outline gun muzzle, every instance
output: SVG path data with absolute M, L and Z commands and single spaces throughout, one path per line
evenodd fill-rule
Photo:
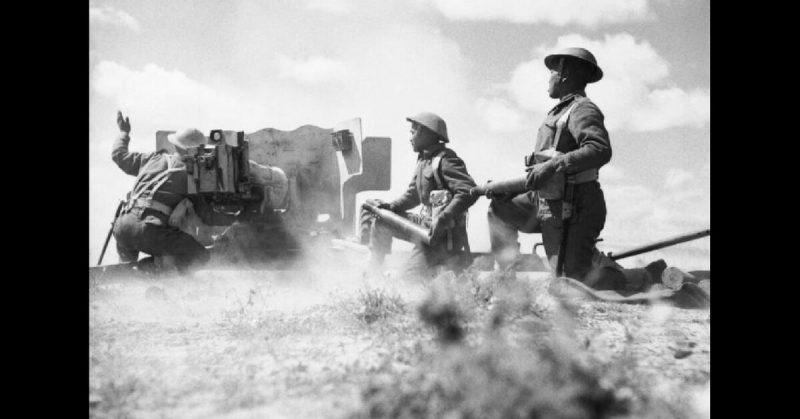
M 427 230 L 395 213 L 368 203 L 365 203 L 361 206 L 375 215 L 391 228 L 397 232 L 399 237 L 407 240 L 413 243 L 422 243 L 426 245 L 430 245 L 430 238 Z
M 471 196 L 486 196 L 490 191 L 492 195 L 500 194 L 508 194 L 506 193 L 519 194 L 527 191 L 526 185 L 527 177 L 523 176 L 523 177 L 506 180 L 496 181 L 490 181 L 483 185 L 471 188 L 470 193 Z

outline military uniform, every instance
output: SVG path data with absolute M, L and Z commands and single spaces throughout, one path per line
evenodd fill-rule
M 182 271 L 194 264 L 205 263 L 209 258 L 209 251 L 190 235 L 169 224 L 169 216 L 172 211 L 186 196 L 188 178 L 185 167 L 177 153 L 169 153 L 165 150 L 147 153 L 128 151 L 129 135 L 123 132 L 115 141 L 112 153 L 112 160 L 127 174 L 137 177 L 127 205 L 120 216 L 115 222 L 113 230 L 119 256 L 122 262 L 132 262 L 138 260 L 139 251 L 155 256 L 172 256 L 178 269 Z
M 406 274 L 429 276 L 432 272 L 431 268 L 440 265 L 444 265 L 451 269 L 459 270 L 469 263 L 469 246 L 466 229 L 466 214 L 468 209 L 478 199 L 469 194 L 470 189 L 475 186 L 475 182 L 468 173 L 463 160 L 458 157 L 454 151 L 440 143 L 419 153 L 413 177 L 406 191 L 397 199 L 391 202 L 392 210 L 413 222 L 427 228 L 431 225 L 434 209 L 431 202 L 431 191 L 446 190 L 452 194 L 452 200 L 437 213 L 441 220 L 452 220 L 454 224 L 445 238 L 429 245 L 419 244 L 415 246 L 404 270 Z M 390 229 L 379 220 L 373 219 L 369 242 L 372 252 L 382 259 L 383 254 L 390 253 L 392 237 L 406 239 Z M 405 212 L 421 204 L 423 208 L 419 214 Z M 369 214 L 362 212 L 362 222 Z M 438 161 L 438 167 L 433 167 L 433 161 Z
M 604 226 L 606 217 L 606 207 L 603 192 L 597 179 L 597 169 L 609 162 L 612 153 L 608 133 L 604 125 L 604 116 L 597 106 L 587 98 L 583 90 L 563 97 L 559 103 L 549 111 L 538 132 L 534 153 L 541 152 L 557 144 L 556 150 L 565 154 L 563 164 L 572 193 L 573 208 L 571 217 L 566 220 L 568 231 L 564 261 L 564 275 L 580 280 L 592 269 L 592 258 L 595 242 Z M 493 199 L 488 213 L 491 247 L 501 265 L 509 263 L 518 252 L 518 230 L 527 233 L 541 233 L 548 259 L 555 261 L 559 252 L 565 222 L 562 218 L 563 199 L 543 199 L 537 191 L 529 191 L 507 200 Z M 567 119 L 563 129 L 557 129 L 557 122 L 567 114 Z M 561 133 L 560 141 L 555 137 L 557 131 Z

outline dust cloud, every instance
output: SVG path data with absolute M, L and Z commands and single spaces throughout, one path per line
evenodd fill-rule
M 381 289 L 400 296 L 405 300 L 417 300 L 423 297 L 425 287 L 422 282 L 405 279 L 399 276 L 399 269 L 407 256 L 407 252 L 395 252 L 389 256 L 379 272 L 367 272 L 367 255 L 345 250 L 324 257 L 310 255 L 304 256 L 289 269 L 264 270 L 228 265 L 206 265 L 201 269 L 186 275 L 165 275 L 153 280 L 136 277 L 120 277 L 110 281 L 100 281 L 94 285 L 99 292 L 92 303 L 98 308 L 104 305 L 114 310 L 115 319 L 176 324 L 191 322 L 208 323 L 216 321 L 228 311 L 247 308 L 254 316 L 260 311 L 264 314 L 271 312 L 297 313 L 319 305 L 336 303 L 348 299 L 360 290 Z

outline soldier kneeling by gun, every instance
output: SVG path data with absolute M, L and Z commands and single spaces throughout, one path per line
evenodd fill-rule
M 416 244 L 404 268 L 405 275 L 433 276 L 436 272 L 436 267 L 440 266 L 459 271 L 470 263 L 470 252 L 466 228 L 466 214 L 468 209 L 478 198 L 470 195 L 470 189 L 476 185 L 468 173 L 464 163 L 453 150 L 446 148 L 444 144 L 449 142 L 445 121 L 435 114 L 425 112 L 406 118 L 411 124 L 411 144 L 418 157 L 414 175 L 405 193 L 397 199 L 389 203 L 374 199 L 366 200 L 360 215 L 362 244 L 369 244 L 372 255 L 371 264 L 374 268 L 382 264 L 386 254 L 390 253 L 393 236 Z M 419 214 L 405 212 L 421 204 L 422 208 Z
M 188 129 L 168 136 L 168 141 L 175 146 L 176 152 L 171 153 L 163 149 L 147 153 L 128 151 L 130 127 L 129 118 L 123 118 L 122 112 L 118 112 L 116 120 L 121 133 L 114 143 L 112 159 L 125 173 L 137 177 L 133 189 L 129 192 L 127 201 L 120 205 L 112 230 L 117 246 L 120 262 L 137 262 L 137 267 L 146 271 L 176 268 L 180 272 L 184 273 L 207 262 L 210 257 L 209 251 L 193 236 L 199 226 L 208 225 L 230 225 L 246 214 L 216 212 L 204 198 L 195 192 L 190 194 L 190 183 L 196 189 L 187 170 L 187 163 L 195 164 L 189 154 L 207 143 L 206 137 L 197 129 Z M 263 167 L 249 160 L 249 166 L 242 162 L 252 174 L 256 184 L 264 184 L 264 169 L 272 175 L 269 180 L 286 185 L 287 181 L 280 169 Z M 246 194 L 256 208 L 272 197 L 265 191 L 257 194 Z M 138 261 L 140 251 L 153 257 Z M 285 195 L 285 188 L 280 191 Z M 216 172 L 218 168 L 211 168 Z
M 500 268 L 512 267 L 519 254 L 518 232 L 542 234 L 543 245 L 551 266 L 557 275 L 571 277 L 598 289 L 619 289 L 640 287 L 643 282 L 658 278 L 666 266 L 663 261 L 658 261 L 643 269 L 626 270 L 599 252 L 595 246 L 606 219 L 606 204 L 598 178 L 599 169 L 611 160 L 612 150 L 602 111 L 585 95 L 586 84 L 599 81 L 603 74 L 593 55 L 583 48 L 568 48 L 558 53 L 548 55 L 543 62 L 551 72 L 548 89 L 549 97 L 560 100 L 548 113 L 538 132 L 534 152 L 524 159 L 528 174 L 520 178 L 491 183 L 474 189 L 473 194 L 486 196 L 492 200 L 488 214 L 491 249 Z

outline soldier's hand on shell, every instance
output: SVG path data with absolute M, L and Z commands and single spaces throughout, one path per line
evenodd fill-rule
M 118 111 L 117 116 L 117 123 L 119 128 L 121 132 L 130 133 L 131 128 L 130 124 L 129 117 L 127 117 L 123 118 L 121 111 Z
M 490 190 L 486 192 L 486 196 L 488 199 L 502 201 L 507 201 L 516 196 L 515 194 L 511 193 L 496 193 Z
M 377 208 L 384 209 L 394 212 L 395 208 L 391 203 L 385 202 L 381 200 L 376 200 L 379 201 L 376 205 Z
M 533 167 L 528 171 L 527 175 L 526 188 L 529 190 L 537 190 L 541 188 L 547 180 L 551 178 L 555 173 L 561 161 L 557 156 L 545 162 L 533 165 Z

